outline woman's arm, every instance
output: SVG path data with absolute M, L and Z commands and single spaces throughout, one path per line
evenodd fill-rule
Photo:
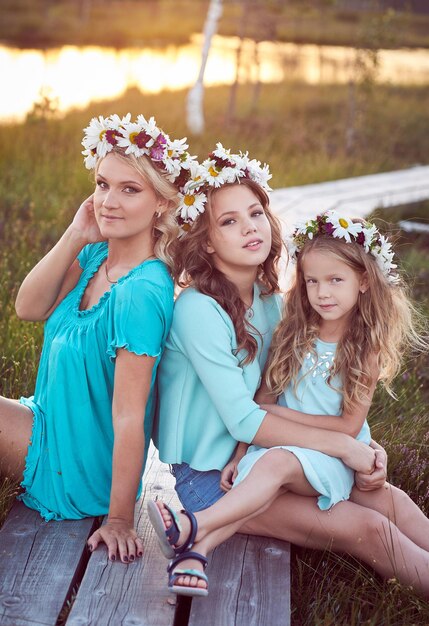
M 113 412 L 114 444 L 112 466 L 112 482 L 109 511 L 106 524 L 96 531 L 88 541 L 90 551 L 94 550 L 100 542 L 106 543 L 110 560 L 115 560 L 118 552 L 123 563 L 142 555 L 143 546 L 134 528 L 134 512 L 137 493 L 141 481 L 145 447 L 144 424 L 146 404 L 149 395 L 153 368 L 156 358 L 136 355 L 123 349 L 117 351 L 112 412 Z
M 277 400 L 277 396 L 269 389 L 266 383 L 265 370 L 264 371 L 261 384 L 256 393 L 254 398 L 257 403 L 263 408 L 262 404 L 263 405 L 275 405 Z
M 354 410 L 351 412 L 344 411 L 340 416 L 328 415 L 315 415 L 303 413 L 286 407 L 270 404 L 262 404 L 261 408 L 271 413 L 284 418 L 290 421 L 328 430 L 343 433 L 351 436 L 356 437 L 360 431 L 367 416 L 370 405 L 370 399 L 368 396 L 368 402 L 355 404 Z M 372 399 L 373 391 L 370 395 Z
M 74 220 L 57 243 L 30 272 L 24 280 L 19 290 L 15 305 L 17 315 L 22 319 L 30 321 L 37 321 L 46 320 L 64 297 L 76 285 L 82 271 L 76 258 L 78 254 L 86 244 L 102 240 L 101 235 L 95 221 L 92 196 L 83 202 L 76 214 Z
M 270 412 L 267 412 L 252 442 L 263 447 L 271 447 L 281 445 L 289 445 L 313 449 L 341 459 L 347 465 L 354 470 L 368 475 L 374 470 L 375 452 L 371 447 L 346 434 L 291 421 Z

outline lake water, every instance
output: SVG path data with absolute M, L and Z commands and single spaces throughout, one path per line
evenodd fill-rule
M 131 87 L 136 87 L 144 93 L 150 93 L 187 88 L 194 84 L 200 68 L 201 36 L 196 34 L 189 44 L 158 49 L 149 48 L 117 50 L 113 48 L 64 46 L 58 49 L 38 50 L 24 50 L 0 45 L 0 80 L 2 85 L 0 103 L 0 121 L 21 121 L 44 92 L 57 99 L 59 111 L 86 107 L 90 102 L 118 97 Z M 352 48 L 269 42 L 260 42 L 257 46 L 251 41 L 244 41 L 239 82 L 277 83 L 297 80 L 312 84 L 335 84 L 349 82 L 355 73 L 356 51 Z M 380 64 L 377 80 L 381 83 L 387 82 L 398 85 L 416 85 L 429 84 L 429 50 L 380 50 Z M 215 36 L 205 72 L 205 84 L 211 86 L 232 83 L 235 79 L 238 38 Z

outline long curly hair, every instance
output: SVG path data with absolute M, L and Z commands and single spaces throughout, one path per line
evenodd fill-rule
M 154 255 L 165 263 L 169 268 L 171 273 L 173 273 L 175 264 L 175 260 L 174 256 L 179 228 L 174 215 L 179 203 L 178 188 L 167 179 L 168 174 L 155 166 L 152 160 L 146 156 L 137 157 L 132 154 L 126 155 L 124 149 L 114 145 L 112 151 L 116 156 L 135 169 L 142 177 L 154 190 L 158 198 L 168 201 L 167 210 L 162 213 L 159 217 L 155 217 L 153 227 L 154 251 Z M 95 169 L 95 177 L 97 174 L 98 168 L 102 160 L 100 158 Z
M 206 247 L 212 225 L 212 206 L 214 197 L 225 185 L 220 188 L 210 188 L 207 193 L 207 200 L 205 212 L 200 215 L 190 230 L 178 243 L 176 254 L 175 277 L 180 287 L 192 286 L 200 292 L 215 299 L 231 318 L 235 329 L 237 344 L 237 352 L 244 350 L 246 355 L 242 362 L 243 365 L 250 363 L 256 356 L 258 348 L 257 342 L 251 331 L 255 332 L 254 328 L 246 318 L 246 306 L 240 297 L 237 287 L 219 270 L 214 266 L 212 255 L 206 251 Z M 267 296 L 279 291 L 278 276 L 278 264 L 283 247 L 280 224 L 269 208 L 269 199 L 267 193 L 256 182 L 243 178 L 238 184 L 247 186 L 260 201 L 271 227 L 272 239 L 271 249 L 267 258 L 259 267 L 257 279 L 262 288 L 261 295 Z
M 286 295 L 282 320 L 275 331 L 270 349 L 267 372 L 267 384 L 273 392 L 279 396 L 291 382 L 296 390 L 299 372 L 305 356 L 309 352 L 315 353 L 314 343 L 319 333 L 320 316 L 311 306 L 308 299 L 303 272 L 303 261 L 310 251 L 317 251 L 332 255 L 350 267 L 360 276 L 366 275 L 369 288 L 363 293 L 359 293 L 358 300 L 351 314 L 347 328 L 337 345 L 335 360 L 328 381 L 328 385 L 337 374 L 342 383 L 343 409 L 351 412 L 354 405 L 367 399 L 371 379 L 371 366 L 376 355 L 379 372 L 379 379 L 390 394 L 394 396 L 391 386 L 392 381 L 399 371 L 403 354 L 408 348 L 420 350 L 427 349 L 427 343 L 419 333 L 423 320 L 411 302 L 405 285 L 401 279 L 394 283 L 388 281 L 379 268 L 374 257 L 366 252 L 362 246 L 356 243 L 347 243 L 331 236 L 322 236 L 307 241 L 298 256 L 294 282 Z

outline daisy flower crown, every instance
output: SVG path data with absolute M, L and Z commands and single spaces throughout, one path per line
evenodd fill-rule
M 296 224 L 293 234 L 287 244 L 290 259 L 296 261 L 299 253 L 303 248 L 307 240 L 311 240 L 321 235 L 326 235 L 343 240 L 347 243 L 355 243 L 363 247 L 366 253 L 370 254 L 374 257 L 379 268 L 390 283 L 398 281 L 398 276 L 394 271 L 397 265 L 393 263 L 394 254 L 391 245 L 385 236 L 381 235 L 375 225 L 369 222 L 355 222 L 350 218 L 343 216 L 332 210 L 319 215 L 315 219 Z
M 255 182 L 267 191 L 271 191 L 268 182 L 272 177 L 267 164 L 261 165 L 260 161 L 249 158 L 248 153 L 241 152 L 234 154 L 223 147 L 221 143 L 217 143 L 214 151 L 209 154 L 207 159 L 200 164 L 195 161 L 191 163 L 189 168 L 190 176 L 180 193 L 181 203 L 177 213 L 178 220 L 184 232 L 188 231 L 199 215 L 204 212 L 207 199 L 206 192 L 209 188 L 218 188 L 227 183 L 236 183 L 246 178 Z
M 167 174 L 167 179 L 178 187 L 181 202 L 183 198 L 183 191 L 191 175 L 191 166 L 195 169 L 195 158 L 188 153 L 186 139 L 173 140 L 157 126 L 153 116 L 147 121 L 143 115 L 139 115 L 135 122 L 131 121 L 131 114 L 129 113 L 122 118 L 115 114 L 105 117 L 101 116 L 92 118 L 88 126 L 84 130 L 84 137 L 82 141 L 84 162 L 87 169 L 94 169 L 99 159 L 103 158 L 117 146 L 123 149 L 126 155 L 132 154 L 138 157 L 145 155 L 151 159 L 155 166 Z M 183 209 L 180 204 L 179 210 Z

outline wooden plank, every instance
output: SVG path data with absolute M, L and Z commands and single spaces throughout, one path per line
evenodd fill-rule
M 429 234 L 429 223 L 424 223 L 413 221 L 408 220 L 398 221 L 398 224 L 403 231 L 408 232 L 412 232 Z
M 144 491 L 140 500 L 136 506 L 136 523 L 138 532 L 144 542 L 144 554 L 142 558 L 128 565 L 108 562 L 106 548 L 100 548 L 92 555 L 67 622 L 67 626 L 82 626 L 86 625 L 103 626 L 171 626 L 174 618 L 175 598 L 167 590 L 167 561 L 162 555 L 154 532 L 148 521 L 146 506 L 147 501 L 158 496 L 177 509 L 180 505 L 174 490 L 174 481 L 167 466 L 159 462 L 156 451 L 152 447 L 144 476 Z
M 189 622 L 189 626 L 266 626 L 273 625 L 290 626 L 290 543 L 266 538 L 243 535 L 236 535 L 214 550 L 207 572 L 209 579 L 209 594 L 207 598 L 193 598 Z
M 306 219 L 312 216 L 317 212 L 333 209 L 344 211 L 348 216 L 364 217 L 379 207 L 397 206 L 402 204 L 429 199 L 429 166 L 418 166 L 407 169 L 371 175 L 361 176 L 338 180 L 287 188 L 273 190 L 271 194 L 271 206 L 288 228 L 298 219 Z
M 0 532 L 0 578 L 1 582 L 0 601 L 0 625 L 5 626 L 19 626 L 41 624 L 48 626 L 56 624 L 58 616 L 66 600 L 82 574 L 89 555 L 86 546 L 86 540 L 98 522 L 93 518 L 75 521 L 45 522 L 36 511 L 31 510 L 20 502 L 15 502 Z

